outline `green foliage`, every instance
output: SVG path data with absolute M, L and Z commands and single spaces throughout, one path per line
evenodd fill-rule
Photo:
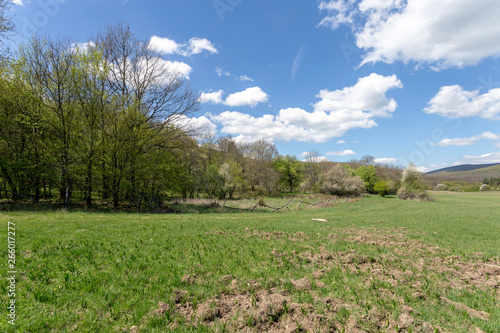
M 379 195 L 383 197 L 390 193 L 391 188 L 390 187 L 386 181 L 380 181 L 376 183 L 374 187 L 374 191 L 378 192 Z
M 303 177 L 302 172 L 303 166 L 301 162 L 294 156 L 287 155 L 285 156 L 279 156 L 273 163 L 274 168 L 280 175 L 279 181 L 282 186 L 289 189 L 292 194 L 294 189 L 300 186 L 300 183 Z
M 365 190 L 369 193 L 373 193 L 377 192 L 374 188 L 375 185 L 378 180 L 378 179 L 374 165 L 371 164 L 367 166 L 366 165 L 362 165 L 356 170 L 355 174 L 360 177 L 364 181 L 365 185 Z

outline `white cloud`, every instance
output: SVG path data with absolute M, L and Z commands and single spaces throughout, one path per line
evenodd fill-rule
M 286 124 L 273 115 L 264 115 L 257 118 L 250 115 L 238 112 L 227 111 L 218 115 L 209 117 L 211 120 L 222 124 L 221 132 L 235 135 L 238 141 L 253 141 L 256 139 L 264 139 L 269 141 L 278 140 L 294 140 L 307 141 L 309 135 L 309 131 L 292 124 Z
M 12 2 L 13 4 L 22 6 L 24 5 L 22 1 L 23 0 L 12 0 Z
M 433 143 L 432 145 L 441 146 L 439 147 L 456 146 L 466 146 L 475 145 L 479 139 L 476 137 L 472 137 L 468 138 L 460 138 L 448 139 L 444 139 L 437 143 Z
M 403 88 L 401 81 L 395 75 L 389 76 L 384 76 L 373 73 L 368 76 L 358 79 L 358 82 L 353 86 L 333 91 L 321 90 L 318 97 L 322 99 L 314 105 L 315 110 L 319 110 L 328 111 L 336 113 L 340 116 L 346 113 L 346 111 L 350 114 L 357 113 L 356 118 L 359 120 L 370 120 L 374 117 L 388 117 L 397 109 L 397 102 L 393 99 L 388 99 L 385 95 L 388 90 L 394 88 Z
M 392 63 L 396 61 L 408 62 L 412 61 L 433 66 L 437 69 L 456 66 L 473 65 L 488 57 L 500 56 L 500 7 L 497 0 L 450 0 L 446 1 L 424 0 L 363 0 L 359 2 L 352 0 L 320 1 L 319 10 L 328 12 L 319 25 L 336 29 L 342 24 L 351 25 L 355 34 L 357 46 L 366 51 L 362 64 L 381 62 Z
M 205 116 L 195 117 L 190 118 L 184 115 L 180 115 L 175 121 L 175 124 L 183 130 L 194 136 L 198 138 L 205 133 L 216 134 L 217 126 Z
M 500 142 L 496 142 L 495 145 L 497 148 L 500 148 Z
M 298 156 L 302 158 L 302 162 L 314 162 L 312 163 L 324 162 L 329 161 L 328 157 L 320 156 L 308 157 L 310 156 L 310 152 L 303 152 L 303 153 Z
M 223 102 L 222 98 L 223 90 L 221 90 L 217 91 L 208 93 L 202 92 L 199 99 L 200 101 L 200 103 L 207 103 L 218 104 L 222 104 Z
M 490 132 L 484 132 L 478 136 L 479 139 L 496 140 L 500 140 L 500 135 L 495 134 Z
M 493 153 L 489 153 L 477 156 L 469 155 L 464 156 L 463 160 L 465 163 L 478 164 L 496 163 L 500 163 L 500 152 L 495 152 Z
M 344 144 L 347 142 L 343 140 L 340 140 L 335 143 L 340 144 Z
M 253 82 L 254 80 L 246 75 L 242 75 L 238 77 L 238 80 L 243 81 L 241 82 L 248 81 Z
M 152 47 L 158 52 L 162 54 L 179 54 L 185 56 L 189 56 L 201 53 L 204 51 L 211 53 L 218 53 L 218 51 L 212 43 L 207 39 L 194 37 L 189 40 L 188 43 L 180 44 L 173 40 L 168 38 L 153 36 L 149 42 Z
M 221 104 L 234 107 L 237 106 L 248 106 L 255 107 L 257 104 L 268 101 L 268 95 L 259 87 L 252 87 L 240 92 L 238 92 L 228 95 L 224 101 L 222 98 L 223 90 L 212 92 L 207 93 L 203 92 L 200 97 L 200 103 L 206 103 Z
M 192 67 L 187 64 L 183 62 L 173 61 L 164 61 L 165 64 L 170 70 L 175 72 L 179 74 L 189 80 L 189 76 L 192 70 Z
M 326 155 L 329 156 L 342 156 L 357 155 L 355 154 L 357 153 L 352 150 L 345 150 L 341 151 L 337 151 L 327 152 Z
M 127 67 L 126 83 L 132 87 L 136 87 L 137 83 L 146 81 L 150 84 L 158 86 L 163 86 L 168 85 L 182 77 L 188 79 L 192 69 L 190 66 L 182 62 L 172 61 L 167 61 L 158 57 L 148 58 L 140 58 L 135 62 L 127 61 L 126 67 Z M 122 72 L 119 68 L 122 64 L 111 66 L 109 75 L 111 80 L 116 80 L 120 81 L 123 79 Z
M 315 109 L 312 113 L 299 108 L 289 108 L 280 110 L 278 116 L 266 114 L 260 117 L 255 117 L 236 112 L 227 111 L 211 119 L 218 121 L 224 125 L 222 131 L 232 135 L 241 135 L 247 140 L 255 139 L 280 140 L 293 140 L 309 142 L 324 142 L 343 135 L 349 130 L 355 128 L 371 128 L 378 125 L 373 118 L 380 117 L 389 117 L 398 105 L 393 99 L 387 99 L 385 94 L 388 89 L 402 86 L 400 81 L 394 76 L 385 77 L 375 74 L 359 79 L 355 86 L 333 91 L 322 90 L 318 96 L 321 100 L 314 105 Z M 258 100 L 254 97 L 260 95 L 262 101 L 267 100 L 262 93 L 256 92 L 243 94 L 238 93 L 228 97 L 224 103 L 228 105 L 239 105 L 244 100 L 251 100 L 248 96 L 254 96 L 253 100 Z
M 224 104 L 228 106 L 244 106 L 248 105 L 253 107 L 260 103 L 268 101 L 268 95 L 259 87 L 252 87 L 246 89 L 243 91 L 231 94 L 225 100 Z
M 218 51 L 215 47 L 208 39 L 204 38 L 200 39 L 201 38 L 194 37 L 189 40 L 189 44 L 188 49 L 186 52 L 187 55 L 192 55 L 201 53 L 203 51 L 207 51 L 210 53 L 218 53 Z
M 352 24 L 353 22 L 354 11 L 352 10 L 352 6 L 355 1 L 353 0 L 333 0 L 329 1 L 320 1 L 319 7 L 320 11 L 327 11 L 328 15 L 319 23 L 319 26 L 325 26 L 329 27 L 334 30 L 338 28 L 341 24 Z
M 421 167 L 416 167 L 416 170 L 422 173 L 425 173 L 431 170 L 431 168 L 424 166 L 419 166 Z
M 456 146 L 466 146 L 475 145 L 478 141 L 482 139 L 491 140 L 500 140 L 500 136 L 490 132 L 485 132 L 477 136 L 466 138 L 462 138 L 444 139 L 437 143 L 432 143 L 432 145 L 441 146 L 439 147 Z
M 436 114 L 444 117 L 451 118 L 478 116 L 482 118 L 494 120 L 500 120 L 500 88 L 492 89 L 485 93 L 480 95 L 478 91 L 467 91 L 458 85 L 440 87 L 439 91 L 428 103 L 428 107 L 423 111 L 430 114 Z
M 156 36 L 152 36 L 150 40 L 150 46 L 152 47 L 159 52 L 163 54 L 170 54 L 179 53 L 180 49 L 180 45 L 176 42 L 173 40 Z
M 81 52 L 85 52 L 89 50 L 89 48 L 95 47 L 95 42 L 91 41 L 87 42 L 77 43 L 73 43 L 71 46 L 71 50 L 73 51 L 75 51 L 77 50 Z
M 231 75 L 230 72 L 227 71 L 221 66 L 215 68 L 215 71 L 219 77 L 224 76 L 229 76 Z
M 385 157 L 383 158 L 378 158 L 374 159 L 374 162 L 380 164 L 394 164 L 398 162 L 397 158 L 391 158 Z

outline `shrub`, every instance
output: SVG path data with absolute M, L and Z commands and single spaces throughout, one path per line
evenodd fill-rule
M 437 184 L 434 189 L 437 191 L 447 191 L 449 188 L 450 187 L 444 184 Z
M 490 186 L 486 184 L 482 184 L 480 188 L 479 187 L 479 191 L 490 191 L 491 189 L 491 187 Z
M 421 173 L 416 169 L 414 165 L 410 163 L 407 167 L 403 172 L 401 180 L 401 186 L 397 193 L 399 198 L 404 200 L 427 201 L 431 201 L 434 199 L 428 195 L 426 184 L 421 180 Z
M 411 190 L 404 188 L 400 188 L 397 193 L 398 197 L 401 199 L 405 200 L 424 201 L 434 201 L 434 198 L 431 197 L 426 190 Z
M 385 197 L 386 195 L 390 193 L 391 189 L 386 181 L 380 181 L 375 184 L 374 189 L 381 197 Z
M 363 192 L 364 186 L 364 182 L 361 178 L 357 176 L 353 176 L 339 164 L 337 164 L 329 170 L 326 174 L 321 186 L 321 192 L 327 194 L 342 196 L 355 195 L 359 195 Z

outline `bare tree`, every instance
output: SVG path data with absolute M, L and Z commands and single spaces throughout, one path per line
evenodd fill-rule
M 258 185 L 269 190 L 269 194 L 276 182 L 276 174 L 270 164 L 278 157 L 278 151 L 273 143 L 262 140 L 257 140 L 253 142 L 242 144 L 242 149 L 244 153 L 245 157 L 244 170 L 245 178 L 252 191 L 254 191 L 255 186 Z
M 132 33 L 127 25 L 123 23 L 108 27 L 96 37 L 95 45 L 100 49 L 110 71 L 108 77 L 108 84 L 110 92 L 114 97 L 116 111 L 122 114 L 122 118 L 116 118 L 108 132 L 110 136 L 109 161 L 111 172 L 111 183 L 114 206 L 118 205 L 122 181 L 127 171 L 133 197 L 136 186 L 137 159 L 145 153 L 154 149 L 165 148 L 168 142 L 179 142 L 179 140 L 158 140 L 157 135 L 166 136 L 175 136 L 182 135 L 183 131 L 179 129 L 178 120 L 189 115 L 198 110 L 199 103 L 190 88 L 189 82 L 177 71 L 173 69 L 159 56 L 157 51 L 147 42 L 141 43 Z
M 11 19 L 8 15 L 8 11 L 10 10 L 11 2 L 8 0 L 0 0 L 0 60 L 6 56 L 8 49 L 5 45 L 2 40 L 8 38 L 8 34 L 14 30 L 15 26 Z
M 322 169 L 320 162 L 322 162 L 321 154 L 317 150 L 313 150 L 306 152 L 305 157 L 304 163 L 305 163 L 304 167 L 304 171 L 303 173 L 305 178 L 303 184 L 301 185 L 305 190 L 310 191 L 308 190 L 318 191 L 320 184 L 320 176 Z

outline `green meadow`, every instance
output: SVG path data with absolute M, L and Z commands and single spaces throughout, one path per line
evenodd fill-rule
M 500 332 L 500 192 L 464 193 L 434 192 L 435 202 L 410 202 L 391 197 L 366 196 L 356 202 L 342 203 L 329 208 L 309 209 L 305 207 L 272 213 L 267 211 L 176 214 L 157 214 L 114 212 L 0 211 L 3 269 L 2 277 L 7 275 L 7 241 L 8 223 L 15 225 L 16 267 L 16 326 L 9 324 L 7 314 L 9 280 L 2 279 L 0 331 L 7 332 L 369 332 Z

